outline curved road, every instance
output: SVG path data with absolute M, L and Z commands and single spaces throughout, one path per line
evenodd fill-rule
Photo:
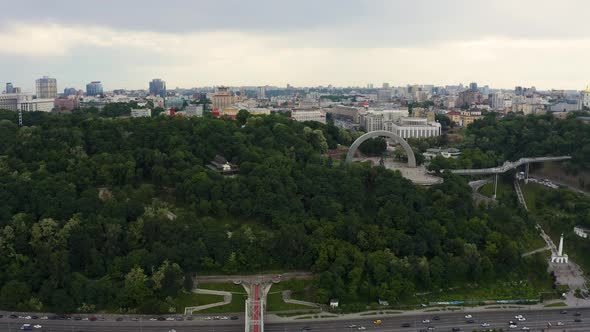
M 296 332 L 305 327 L 309 327 L 313 331 L 348 332 L 358 332 L 358 325 L 366 327 L 366 331 L 385 332 L 395 332 L 400 331 L 416 332 L 431 326 L 435 327 L 435 331 L 449 331 L 454 327 L 459 327 L 463 331 L 482 330 L 481 323 L 489 323 L 491 328 L 518 331 L 525 326 L 534 331 L 590 331 L 590 308 L 581 308 L 576 310 L 571 308 L 567 314 L 560 314 L 561 309 L 539 310 L 528 310 L 516 309 L 512 311 L 477 311 L 471 312 L 476 323 L 468 323 L 464 316 L 470 312 L 466 311 L 454 313 L 441 313 L 433 312 L 429 314 L 389 316 L 385 317 L 376 315 L 358 319 L 322 319 L 314 321 L 305 321 L 287 320 L 283 322 L 266 322 L 264 331 L 273 332 Z M 197 320 L 191 321 L 175 321 L 171 322 L 149 321 L 136 322 L 128 321 L 119 322 L 113 321 L 49 321 L 10 319 L 6 317 L 0 319 L 0 331 L 17 331 L 23 323 L 42 324 L 43 328 L 36 331 L 65 332 L 92 331 L 103 332 L 110 331 L 129 332 L 133 331 L 144 332 L 166 332 L 173 329 L 177 332 L 199 331 L 208 332 L 244 332 L 243 316 L 239 316 L 241 320 L 231 321 Z M 516 314 L 521 314 L 528 320 L 518 323 L 518 329 L 508 329 L 508 320 L 514 320 Z M 373 326 L 373 319 L 381 319 L 383 323 L 379 326 Z M 558 321 L 564 322 L 565 326 L 555 328 Z M 433 320 L 430 324 L 422 324 L 423 319 Z M 547 322 L 552 322 L 553 329 L 547 329 Z M 431 319 L 437 314 L 441 319 L 437 321 Z M 580 317 L 574 317 L 573 312 L 580 312 Z M 401 327 L 405 323 L 409 323 L 412 327 Z M 574 318 L 580 318 L 581 322 L 575 323 Z M 354 323 L 357 327 L 350 328 Z

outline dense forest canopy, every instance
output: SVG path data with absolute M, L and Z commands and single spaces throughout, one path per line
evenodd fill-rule
M 573 159 L 570 165 L 570 170 L 590 169 L 590 125 L 580 120 L 576 112 L 566 119 L 558 119 L 550 114 L 538 116 L 534 115 L 524 116 L 512 113 L 500 119 L 496 113 L 489 113 L 481 120 L 476 121 L 467 127 L 462 142 L 462 155 L 460 159 L 451 159 L 437 158 L 432 164 L 431 169 L 468 168 L 477 168 L 494 167 L 500 165 L 505 161 L 514 161 L 520 158 L 529 157 L 571 155 Z
M 317 300 L 325 302 L 334 297 L 349 302 L 385 299 L 394 304 L 409 300 L 415 293 L 474 282 L 492 281 L 523 273 L 527 266 L 521 265 L 522 239 L 534 232 L 532 223 L 513 206 L 475 207 L 464 179 L 446 176 L 444 184 L 429 188 L 416 187 L 398 173 L 365 164 L 346 165 L 321 155 L 325 149 L 352 142 L 350 133 L 330 125 L 294 122 L 281 115 L 250 117 L 244 126 L 233 120 L 206 118 L 194 119 L 162 117 L 131 119 L 110 119 L 87 113 L 64 115 L 26 113 L 25 127 L 17 127 L 14 112 L 0 112 L 0 293 L 0 306 L 4 309 L 73 311 L 99 310 L 157 312 L 166 311 L 173 299 L 190 286 L 193 273 L 255 273 L 271 269 L 310 270 L 316 273 Z M 218 154 L 239 165 L 239 176 L 227 178 L 205 167 Z

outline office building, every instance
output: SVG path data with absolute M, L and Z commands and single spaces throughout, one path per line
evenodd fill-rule
M 383 83 L 382 86 L 383 89 L 388 89 L 390 88 L 390 84 L 388 83 Z
M 73 95 L 77 95 L 77 90 L 74 88 L 65 88 L 63 93 L 64 97 L 73 96 Z
M 47 112 L 51 112 L 54 107 L 54 99 L 34 99 L 32 93 L 13 93 L 11 94 L 4 94 L 0 95 L 0 109 L 8 110 L 13 111 L 20 111 L 27 112 L 32 111 Z
M 291 114 L 291 118 L 296 121 L 300 122 L 311 121 L 315 121 L 326 124 L 326 119 L 325 114 L 323 111 L 319 110 L 293 110 Z
M 6 88 L 5 92 L 6 94 L 10 94 L 14 93 L 14 88 L 12 83 L 6 83 Z
M 36 80 L 36 94 L 37 98 L 42 99 L 53 99 L 57 98 L 57 80 L 54 78 L 50 78 L 47 76 L 45 76 Z
M 266 87 L 260 86 L 262 87 L 258 87 L 257 95 L 257 99 L 261 100 L 262 99 L 266 99 Z
M 386 103 L 391 101 L 393 94 L 393 93 L 392 89 L 386 88 L 382 88 L 384 89 L 379 89 L 377 92 L 377 101 L 380 102 Z
M 150 95 L 159 96 L 163 98 L 166 97 L 166 82 L 160 79 L 153 79 L 149 84 L 149 93 Z
M 215 93 L 212 97 L 212 103 L 213 111 L 222 112 L 224 108 L 225 108 L 231 105 L 235 102 L 233 94 L 227 87 L 218 87 Z
M 398 122 L 388 122 L 384 123 L 384 130 L 392 132 L 405 139 L 412 138 L 426 138 L 440 136 L 441 134 L 441 124 L 436 122 L 430 122 L 425 118 L 416 118 L 404 117 Z
M 98 81 L 94 81 L 86 85 L 86 94 L 89 96 L 100 96 L 104 94 L 102 82 Z
M 132 118 L 147 117 L 151 117 L 151 109 L 146 108 L 144 109 L 132 109 L 131 112 L 131 116 Z
M 473 82 L 469 84 L 469 90 L 473 91 L 477 91 L 478 89 L 478 84 L 475 82 Z
M 184 112 L 184 116 L 191 117 L 202 117 L 203 115 L 203 105 L 189 105 L 185 107 Z
M 396 110 L 369 110 L 360 114 L 359 119 L 360 125 L 368 132 L 380 130 L 384 130 L 384 124 L 387 122 L 394 122 L 398 121 L 403 117 L 408 117 L 408 110 L 394 109 Z
M 79 100 L 77 97 L 69 98 L 65 97 L 67 98 L 58 98 L 54 100 L 54 106 L 57 111 L 62 112 L 69 112 L 75 109 L 79 108 Z

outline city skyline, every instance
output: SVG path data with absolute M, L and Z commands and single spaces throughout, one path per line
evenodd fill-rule
M 82 88 L 90 81 L 99 80 L 105 83 L 105 89 L 147 89 L 148 81 L 159 76 L 171 87 L 268 85 L 319 86 L 364 86 L 368 83 L 390 82 L 394 87 L 413 82 L 445 86 L 473 82 L 505 89 L 521 86 L 535 86 L 539 89 L 562 89 L 581 90 L 590 83 L 590 69 L 586 64 L 590 51 L 590 38 L 581 23 L 590 9 L 590 3 L 578 0 L 566 0 L 559 5 L 567 10 L 556 11 L 553 2 L 524 0 L 517 3 L 501 0 L 492 2 L 456 0 L 434 3 L 423 0 L 410 3 L 399 1 L 306 1 L 290 4 L 261 0 L 246 3 L 232 0 L 221 3 L 198 3 L 176 0 L 161 8 L 133 0 L 121 2 L 106 1 L 105 6 L 82 11 L 67 10 L 77 4 L 72 1 L 63 1 L 58 4 L 35 3 L 35 11 L 30 10 L 33 0 L 7 3 L 0 16 L 0 62 L 12 64 L 0 67 L 0 83 L 12 82 L 28 91 L 34 91 L 34 80 L 45 75 L 57 78 L 60 90 L 66 87 Z

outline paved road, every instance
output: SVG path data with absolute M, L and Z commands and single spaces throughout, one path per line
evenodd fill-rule
M 262 280 L 270 280 L 276 277 L 278 274 L 260 274 L 256 275 L 213 275 L 205 276 L 197 275 L 195 279 L 196 279 L 197 283 L 221 283 L 239 281 L 247 282 L 252 283 L 260 282 Z M 281 275 L 281 280 L 302 279 L 313 279 L 313 274 L 309 272 L 288 272 Z
M 285 323 L 275 322 L 265 324 L 265 332 L 295 332 L 304 327 L 310 327 L 311 331 L 358 332 L 356 328 L 348 328 L 352 324 L 366 327 L 367 332 L 400 332 L 404 331 L 415 332 L 430 326 L 436 327 L 435 331 L 450 331 L 452 327 L 460 327 L 463 331 L 482 330 L 480 324 L 484 322 L 491 324 L 490 328 L 502 328 L 509 332 L 507 321 L 514 320 L 514 315 L 521 314 L 528 320 L 518 323 L 518 332 L 524 326 L 528 327 L 533 331 L 590 331 L 590 308 L 571 310 L 566 314 L 560 314 L 560 309 L 544 310 L 535 310 L 493 311 L 487 312 L 475 311 L 471 313 L 476 323 L 469 324 L 464 317 L 469 311 L 453 313 L 435 313 L 416 315 L 403 315 L 391 317 L 369 316 L 365 318 L 348 320 L 332 320 L 324 319 L 317 321 L 286 321 Z M 100 332 L 112 331 L 129 332 L 135 331 L 142 332 L 165 332 L 174 329 L 178 332 L 200 331 L 207 332 L 244 332 L 243 317 L 236 321 L 206 321 L 200 320 L 176 322 L 155 322 L 149 321 L 137 322 L 125 321 L 121 322 L 111 321 L 98 322 L 82 321 L 27 321 L 16 319 L 9 319 L 5 317 L 0 320 L 0 331 L 17 331 L 22 323 L 39 323 L 43 325 L 42 331 L 59 332 L 95 331 Z M 575 323 L 573 314 L 576 310 L 581 313 L 582 322 Z M 382 324 L 376 327 L 371 323 L 375 319 L 382 319 Z M 564 327 L 555 328 L 557 321 L 565 323 Z M 431 319 L 431 324 L 422 324 L 422 319 Z M 554 329 L 547 329 L 547 322 L 553 323 Z M 432 320 L 433 315 L 439 315 L 441 319 L 436 321 Z M 411 327 L 401 327 L 405 323 L 410 323 Z

